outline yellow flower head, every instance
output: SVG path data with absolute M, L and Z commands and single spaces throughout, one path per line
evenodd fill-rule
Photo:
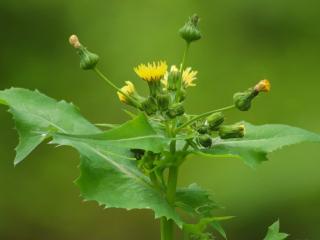
M 130 81 L 125 81 L 126 85 L 121 88 L 121 91 L 126 94 L 130 96 L 132 96 L 135 91 L 135 88 L 132 82 Z M 129 99 L 123 94 L 119 91 L 117 92 L 119 100 L 123 103 L 127 103 L 128 104 Z
M 187 87 L 195 86 L 197 85 L 193 82 L 198 78 L 196 76 L 198 72 L 197 71 L 193 71 L 192 72 L 191 67 L 189 67 L 185 69 L 182 74 L 182 78 L 184 86 Z
M 147 65 L 143 64 L 140 64 L 138 67 L 134 68 L 134 70 L 139 77 L 148 82 L 157 81 L 161 80 L 163 78 L 167 71 L 167 66 L 166 62 L 162 61 L 155 63 L 154 61 L 152 64 L 148 63 Z
M 258 92 L 269 92 L 271 88 L 271 85 L 269 81 L 265 79 L 263 80 L 262 80 L 257 84 L 255 85 L 254 90 Z

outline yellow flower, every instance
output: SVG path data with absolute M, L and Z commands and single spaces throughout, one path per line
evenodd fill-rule
M 271 88 L 271 85 L 269 81 L 265 79 L 263 80 L 262 80 L 257 84 L 255 85 L 254 90 L 258 92 L 269 92 Z
M 166 62 L 162 61 L 155 63 L 154 61 L 152 64 L 148 63 L 147 65 L 143 64 L 140 64 L 138 67 L 134 68 L 134 70 L 139 77 L 148 82 L 158 81 L 162 79 L 166 73 L 167 71 L 167 66 Z
M 185 87 L 190 87 L 195 86 L 197 85 L 193 82 L 198 78 L 196 76 L 198 72 L 197 71 L 193 71 L 192 72 L 191 67 L 186 68 L 183 72 L 182 75 L 182 77 L 183 83 Z
M 135 91 L 135 88 L 132 82 L 130 81 L 125 81 L 126 85 L 121 88 L 121 91 L 126 94 L 130 96 L 132 96 Z M 119 100 L 123 103 L 124 103 L 128 104 L 130 100 L 123 94 L 119 91 L 117 92 Z

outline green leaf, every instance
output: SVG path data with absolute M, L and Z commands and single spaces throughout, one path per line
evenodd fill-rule
M 178 189 L 176 195 L 176 206 L 187 212 L 189 214 L 193 216 L 195 215 L 206 216 L 211 214 L 212 210 L 219 208 L 219 206 L 211 199 L 210 194 L 199 186 L 197 184 L 193 183 L 187 187 Z
M 130 148 L 139 148 L 160 151 L 166 140 L 157 136 L 143 114 L 122 125 L 107 132 L 102 132 L 80 115 L 78 109 L 64 101 L 58 102 L 36 91 L 13 88 L 8 90 L 0 91 L 0 102 L 8 105 L 15 120 L 20 138 L 20 142 L 17 151 L 16 163 L 20 162 L 26 156 L 47 137 L 52 137 L 55 144 L 72 146 L 80 152 L 81 156 L 80 170 L 81 174 L 76 183 L 80 188 L 82 196 L 87 200 L 94 200 L 107 207 L 111 207 L 131 209 L 136 208 L 152 209 L 155 213 L 155 217 L 164 217 L 174 220 L 181 227 L 182 222 L 175 209 L 168 204 L 164 195 L 159 191 L 155 189 L 148 177 L 141 173 L 132 159 Z M 85 138 L 81 136 L 96 136 L 93 138 Z
M 215 239 L 212 234 L 213 233 L 208 232 L 208 227 L 210 226 L 216 228 L 214 229 L 219 229 L 219 233 L 221 229 L 221 232 L 222 236 L 226 239 L 227 239 L 224 231 L 219 224 L 219 221 L 226 220 L 230 219 L 230 217 L 205 217 L 200 219 L 198 223 L 194 224 L 184 224 L 183 227 L 184 233 L 192 239 L 197 240 L 210 240 Z
M 285 233 L 280 233 L 279 230 L 280 227 L 279 220 L 269 226 L 268 231 L 266 237 L 262 240 L 282 240 L 286 239 L 289 235 Z
M 176 199 L 175 205 L 193 217 L 198 217 L 201 219 L 210 219 L 209 224 L 212 227 L 224 237 L 224 239 L 227 239 L 226 233 L 218 221 L 227 220 L 233 218 L 232 216 L 220 217 L 213 217 L 212 210 L 220 208 L 211 198 L 210 194 L 199 186 L 194 183 L 185 188 L 181 188 L 177 190 Z M 203 227 L 203 221 L 201 225 Z M 202 236 L 208 236 L 206 234 Z
M 16 155 L 14 163 L 17 164 L 23 160 L 36 147 L 47 137 L 50 132 L 56 131 L 73 134 L 98 133 L 99 131 L 97 128 L 82 117 L 77 108 L 70 104 L 63 101 L 58 102 L 36 91 L 32 91 L 18 88 L 11 88 L 11 89 L 0 91 L 0 103 L 2 103 L 9 106 L 9 111 L 13 116 L 19 136 L 19 144 L 16 149 Z
M 290 126 L 278 124 L 269 124 L 258 126 L 253 125 L 248 123 L 244 123 L 246 131 L 245 137 L 241 138 L 224 140 L 219 138 L 214 139 L 212 147 L 209 149 L 204 149 L 195 152 L 213 156 L 221 157 L 234 156 L 242 158 L 248 166 L 254 167 L 263 161 L 267 160 L 267 154 L 288 145 L 290 145 L 308 141 L 309 142 L 320 142 L 320 135 L 298 128 Z

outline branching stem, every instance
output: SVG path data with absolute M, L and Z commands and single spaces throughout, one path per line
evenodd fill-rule
M 214 113 L 228 110 L 232 109 L 236 106 L 235 105 L 231 105 L 220 109 L 212 110 L 208 112 L 198 115 L 194 117 L 180 126 L 176 128 L 175 133 L 178 133 L 180 130 L 196 121 L 206 117 Z

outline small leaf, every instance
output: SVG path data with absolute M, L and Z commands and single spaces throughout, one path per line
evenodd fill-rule
M 225 220 L 233 218 L 232 216 L 218 217 L 213 217 L 212 210 L 220 208 L 211 198 L 209 193 L 194 183 L 185 188 L 181 188 L 177 190 L 176 197 L 176 206 L 189 214 L 190 216 L 197 217 L 204 220 L 200 221 L 202 227 L 205 222 L 205 226 L 209 225 L 213 228 L 226 239 L 227 239 L 226 233 L 222 227 L 219 222 Z M 200 225 L 193 226 L 192 224 L 188 227 L 194 228 L 194 227 L 198 228 Z M 206 232 L 204 236 L 208 236 Z
M 262 240 L 282 240 L 286 239 L 289 235 L 285 233 L 280 233 L 279 230 L 280 227 L 279 220 L 269 226 L 268 231 L 266 237 Z
M 205 153 L 203 154 L 219 157 L 234 156 L 242 158 L 248 166 L 254 167 L 263 161 L 267 161 L 267 154 L 286 146 L 303 142 L 320 142 L 320 135 L 298 128 L 290 126 L 278 124 L 268 124 L 259 126 L 255 126 L 249 123 L 245 123 L 246 132 L 244 138 L 230 139 L 225 140 L 218 138 L 214 139 L 211 149 L 202 149 L 199 151 L 195 151 L 195 153 Z
M 176 195 L 176 206 L 180 208 L 185 211 L 191 215 L 198 215 L 202 216 L 206 215 L 210 215 L 212 210 L 220 207 L 211 199 L 210 194 L 199 186 L 197 184 L 193 183 L 187 187 L 178 189 Z

